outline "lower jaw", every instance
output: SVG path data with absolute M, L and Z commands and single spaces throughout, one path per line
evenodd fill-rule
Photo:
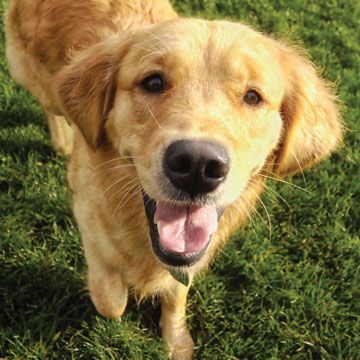
M 207 244 L 200 252 L 187 254 L 186 255 L 170 252 L 162 248 L 159 241 L 151 237 L 151 241 L 154 252 L 159 259 L 161 261 L 165 264 L 170 266 L 177 267 L 189 267 L 199 262 L 205 253 L 209 244 L 211 240 L 210 238 Z
M 170 252 L 163 248 L 160 243 L 158 229 L 157 231 L 157 226 L 153 221 L 156 208 L 156 202 L 150 198 L 143 192 L 143 198 L 144 204 L 149 226 L 151 242 L 154 253 L 158 257 L 160 261 L 166 265 L 176 267 L 189 267 L 194 265 L 199 262 L 205 253 L 211 241 L 211 236 L 205 247 L 200 251 L 195 253 L 183 254 L 178 253 Z M 222 209 L 218 211 L 218 217 L 220 218 L 224 210 Z

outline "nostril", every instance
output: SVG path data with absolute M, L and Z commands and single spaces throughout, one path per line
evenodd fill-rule
M 168 166 L 171 171 L 182 174 L 188 174 L 191 172 L 192 162 L 191 156 L 187 154 L 181 154 L 183 155 L 178 155 L 173 157 L 169 159 Z
M 224 177 L 227 173 L 229 169 L 228 164 L 217 160 L 210 160 L 206 166 L 204 173 L 205 177 L 211 179 L 220 179 Z

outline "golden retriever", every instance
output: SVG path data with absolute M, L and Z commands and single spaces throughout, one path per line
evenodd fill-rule
M 70 154 L 68 178 L 74 197 L 74 213 L 81 233 L 88 269 L 88 286 L 91 298 L 98 312 L 110 318 L 120 317 L 126 306 L 129 290 L 140 298 L 157 295 L 161 298 L 162 313 L 160 322 L 163 337 L 172 359 L 190 359 L 194 349 L 193 341 L 187 328 L 185 312 L 187 294 L 193 276 L 206 266 L 233 231 L 247 218 L 259 197 L 267 174 L 283 176 L 304 168 L 330 154 L 342 138 L 342 126 L 331 88 L 317 74 L 312 65 L 297 50 L 238 23 L 179 18 L 167 0 L 91 0 L 85 1 L 63 0 L 11 0 L 6 22 L 7 56 L 12 76 L 33 94 L 44 108 L 54 146 L 65 154 Z

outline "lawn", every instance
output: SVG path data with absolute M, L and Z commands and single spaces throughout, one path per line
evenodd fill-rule
M 205 275 L 197 279 L 190 292 L 188 309 L 189 325 L 197 345 L 196 359 L 360 359 L 360 129 L 359 125 L 360 113 L 359 79 L 360 69 L 360 2 L 344 0 L 289 1 L 281 0 L 178 0 L 173 3 L 181 14 L 209 18 L 226 18 L 240 20 L 274 36 L 287 38 L 304 46 L 325 77 L 336 84 L 343 116 L 348 127 L 344 147 L 330 159 L 301 175 L 286 179 L 290 184 L 271 183 L 263 199 L 271 218 L 271 235 L 264 210 L 259 206 L 260 215 L 236 233 Z M 158 331 L 159 305 L 156 301 L 138 305 L 131 299 L 122 321 L 109 321 L 96 313 L 84 289 L 85 265 L 78 233 L 70 209 L 71 197 L 66 183 L 65 160 L 52 149 L 41 109 L 30 95 L 10 79 L 4 57 L 4 35 L 1 24 L 0 63 L 0 356 L 9 359 L 166 359 Z M 1 16 L 8 1 L 0 0 Z

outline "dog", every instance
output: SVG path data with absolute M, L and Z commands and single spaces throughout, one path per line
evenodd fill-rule
M 92 302 L 100 314 L 110 318 L 119 318 L 125 310 L 129 290 L 140 299 L 155 295 L 160 298 L 162 336 L 172 359 L 191 359 L 195 346 L 186 324 L 186 297 L 194 275 L 206 267 L 227 239 L 247 218 L 256 204 L 268 176 L 280 177 L 297 172 L 328 156 L 342 140 L 342 124 L 332 87 L 318 76 L 313 66 L 300 51 L 238 23 L 180 18 L 167 0 L 102 0 L 74 1 L 11 0 L 6 19 L 7 59 L 12 76 L 33 94 L 44 109 L 54 147 L 69 157 L 68 179 L 73 195 L 73 210 L 81 234 L 88 270 L 87 283 Z

